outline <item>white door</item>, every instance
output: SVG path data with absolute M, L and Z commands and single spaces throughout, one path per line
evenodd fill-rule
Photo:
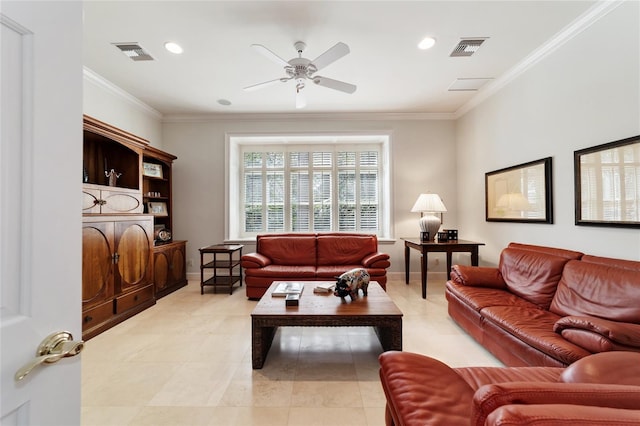
M 81 184 L 80 171 L 82 160 L 82 3 L 77 1 L 63 2 L 1 1 L 0 6 L 1 49 L 0 90 L 0 293 L 1 317 L 0 322 L 1 372 L 0 383 L 1 405 L 0 421 L 2 425 L 76 425 L 80 423 L 80 355 L 37 367 L 18 382 L 14 376 L 20 368 L 35 358 L 37 348 L 45 337 L 56 331 L 69 331 L 77 341 L 81 339 Z

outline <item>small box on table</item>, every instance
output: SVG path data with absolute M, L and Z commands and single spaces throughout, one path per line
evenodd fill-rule
M 447 240 L 451 241 L 452 240 L 458 240 L 458 230 L 456 229 L 444 229 L 443 231 L 447 233 Z

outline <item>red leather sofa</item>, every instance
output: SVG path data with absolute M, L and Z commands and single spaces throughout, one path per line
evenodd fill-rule
M 387 426 L 445 426 L 468 425 L 486 426 L 501 425 L 638 425 L 640 421 L 640 353 L 619 351 L 600 353 L 585 357 L 566 368 L 556 367 L 479 367 L 451 368 L 438 360 L 414 353 L 390 351 L 380 355 L 380 378 L 387 400 L 385 420 Z
M 241 265 L 244 269 L 247 297 L 251 299 L 260 299 L 273 281 L 313 281 L 318 280 L 331 281 L 346 271 L 355 268 L 366 268 L 372 281 L 376 281 L 386 290 L 386 269 L 390 266 L 389 255 L 378 251 L 377 235 L 342 233 L 288 233 L 286 234 L 266 234 L 257 236 L 255 252 L 241 256 Z
M 609 351 L 640 351 L 640 262 L 592 256 L 575 251 L 549 247 L 512 243 L 501 252 L 498 268 L 454 265 L 445 290 L 450 316 L 476 340 L 508 366 L 566 366 L 593 353 Z

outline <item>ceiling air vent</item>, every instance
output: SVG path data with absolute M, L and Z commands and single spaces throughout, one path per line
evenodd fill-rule
M 463 38 L 454 49 L 450 55 L 452 57 L 467 57 L 472 55 L 479 49 L 482 44 L 487 38 Z
M 125 55 L 134 61 L 148 61 L 155 59 L 139 45 L 136 43 L 113 43 L 116 47 L 122 51 Z

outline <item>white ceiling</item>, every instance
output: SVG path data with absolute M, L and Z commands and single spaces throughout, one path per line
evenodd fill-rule
M 84 66 L 166 116 L 232 113 L 294 113 L 361 112 L 454 114 L 485 90 L 493 86 L 592 7 L 594 1 L 230 1 L 86 1 L 84 7 Z M 352 95 L 311 84 L 306 86 L 307 108 L 295 110 L 295 84 L 291 81 L 248 93 L 242 87 L 285 76 L 283 69 L 251 48 L 250 44 L 262 44 L 286 60 L 297 57 L 293 44 L 299 40 L 308 44 L 303 57 L 313 59 L 341 40 L 350 47 L 351 53 L 323 69 L 318 74 L 357 85 L 357 91 Z M 137 42 L 154 57 L 155 61 L 133 62 L 111 44 L 117 42 Z M 472 57 L 449 57 L 460 38 L 489 37 Z M 447 91 L 457 78 L 492 78 L 480 91 Z M 438 40 L 432 50 L 417 50 L 417 44 L 427 34 Z M 171 54 L 162 47 L 166 41 L 179 42 L 185 50 L 182 55 Z M 219 105 L 219 98 L 231 101 L 231 106 Z

